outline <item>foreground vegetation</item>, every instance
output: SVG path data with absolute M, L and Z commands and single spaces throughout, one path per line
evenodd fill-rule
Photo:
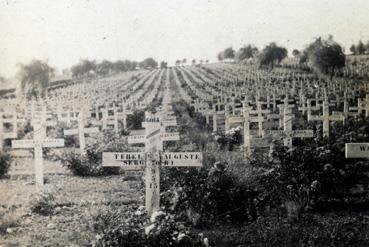
M 344 144 L 347 140 L 360 141 L 368 137 L 369 131 L 367 123 L 364 119 L 349 124 L 349 129 L 338 126 L 334 130 L 337 137 L 330 140 L 317 138 L 312 141 L 295 143 L 296 147 L 293 152 L 278 147 L 270 156 L 257 154 L 249 160 L 244 160 L 240 152 L 228 151 L 235 142 L 234 136 L 222 136 L 212 135 L 207 127 L 203 118 L 181 102 L 173 106 L 180 123 L 181 141 L 167 148 L 174 151 L 202 151 L 204 155 L 204 167 L 197 169 L 185 169 L 181 168 L 161 169 L 161 185 L 162 191 L 161 200 L 162 210 L 152 219 L 147 219 L 142 211 L 131 212 L 132 215 L 119 224 L 110 224 L 95 242 L 99 246 L 270 246 L 366 246 L 369 240 L 368 225 L 368 169 L 365 161 L 355 160 L 344 159 Z M 350 135 L 341 135 L 348 132 Z
M 128 172 L 101 168 L 101 152 L 106 151 L 135 151 L 133 147 L 128 147 L 124 136 L 116 137 L 108 133 L 88 147 L 87 155 L 83 157 L 75 153 L 67 153 L 59 158 L 70 171 L 71 175 L 48 176 L 44 193 L 35 193 L 32 176 L 19 180 L 2 180 L 0 186 L 5 199 L 1 204 L 0 243 L 7 245 L 20 245 L 31 244 L 37 246 L 91 245 L 100 246 L 366 246 L 369 241 L 369 227 L 368 196 L 369 172 L 366 160 L 344 158 L 344 143 L 366 141 L 369 135 L 368 119 L 360 118 L 345 125 L 335 125 L 330 140 L 320 138 L 321 125 L 317 127 L 317 134 L 315 140 L 294 142 L 293 152 L 277 147 L 271 152 L 256 152 L 250 160 L 245 160 L 238 148 L 241 134 L 237 130 L 228 135 L 212 134 L 204 119 L 183 102 L 174 103 L 174 108 L 179 124 L 181 141 L 166 144 L 165 149 L 172 151 L 201 151 L 204 155 L 203 168 L 173 168 L 161 170 L 161 210 L 150 219 L 146 215 L 143 206 L 144 185 L 142 179 L 143 171 Z M 142 121 L 140 112 L 130 119 L 132 125 Z

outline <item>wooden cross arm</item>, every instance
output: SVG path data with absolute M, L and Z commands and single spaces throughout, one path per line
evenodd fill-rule
M 12 140 L 12 148 L 33 148 L 37 146 L 46 147 L 64 147 L 64 139 L 46 139 L 42 140 Z

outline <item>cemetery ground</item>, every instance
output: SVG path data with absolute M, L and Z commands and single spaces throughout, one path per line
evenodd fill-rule
M 244 132 L 254 136 L 252 142 L 243 140 L 240 126 L 223 133 L 230 105 L 235 113 L 237 93 L 229 92 L 229 100 L 222 95 L 206 107 L 199 99 L 208 99 L 219 91 L 209 81 L 222 80 L 221 76 L 238 80 L 235 74 L 240 72 L 235 65 L 222 65 L 208 73 L 201 67 L 153 70 L 137 77 L 134 81 L 128 76 L 126 81 L 106 81 L 94 88 L 93 93 L 99 93 L 104 85 L 113 87 L 95 98 L 107 97 L 109 101 L 90 107 L 94 113 L 95 125 L 104 129 L 93 138 L 84 135 L 85 128 L 81 115 L 76 119 L 75 111 L 82 113 L 84 109 L 71 109 L 74 120 L 78 122 L 78 132 L 70 128 L 68 136 L 64 137 L 66 155 L 52 156 L 54 149 L 46 149 L 44 154 L 46 181 L 42 193 L 36 191 L 33 162 L 32 157 L 18 166 L 28 168 L 30 173 L 21 176 L 11 169 L 9 178 L 0 179 L 0 246 L 209 246 L 369 246 L 369 225 L 368 198 L 369 172 L 368 161 L 362 154 L 367 154 L 366 149 L 359 153 L 361 158 L 349 159 L 345 158 L 345 143 L 367 143 L 369 138 L 369 114 L 365 119 L 363 112 L 369 113 L 369 100 L 363 105 L 365 95 L 348 95 L 349 87 L 337 89 L 339 85 L 331 84 L 336 90 L 334 110 L 343 110 L 332 117 L 327 110 L 329 97 L 333 103 L 332 95 L 324 95 L 325 85 L 316 92 L 313 80 L 307 79 L 305 86 L 301 80 L 299 103 L 295 100 L 293 112 L 289 111 L 289 96 L 283 88 L 278 94 L 273 91 L 265 99 L 270 108 L 277 108 L 277 95 L 279 103 L 279 114 L 272 114 L 264 121 L 260 101 L 255 97 L 239 98 L 237 103 L 242 103 L 243 116 L 232 113 L 231 119 L 244 126 Z M 102 167 L 103 153 L 143 152 L 142 144 L 128 146 L 127 129 L 119 132 L 118 116 L 127 121 L 131 131 L 150 124 L 146 119 L 146 112 L 159 106 L 166 110 L 170 104 L 173 109 L 177 126 L 168 126 L 173 138 L 178 131 L 179 139 L 163 141 L 163 152 L 202 152 L 203 160 L 201 167 L 161 167 L 160 172 L 160 210 L 149 217 L 145 212 L 145 199 L 144 171 L 128 172 L 116 167 Z M 134 83 L 138 84 L 137 88 L 128 93 L 134 96 L 137 112 L 125 106 L 119 114 L 110 108 L 111 93 L 118 87 L 124 92 Z M 255 136 L 263 127 L 275 129 L 268 131 L 274 134 L 275 140 L 259 144 L 260 138 Z M 55 147 L 55 140 L 67 132 L 57 125 L 45 147 Z M 70 145 L 82 137 L 86 144 L 86 156 L 78 156 L 78 146 Z M 19 137 L 21 144 L 43 151 L 41 144 Z M 52 126 L 52 121 L 47 120 L 46 107 L 39 113 L 44 125 Z M 296 97 L 299 83 L 291 81 L 290 86 Z M 249 84 L 243 86 L 256 90 L 245 94 L 258 96 L 258 89 Z M 144 135 L 144 139 L 157 135 L 161 138 L 161 128 L 152 135 Z M 125 94 L 119 96 L 113 103 L 126 101 Z M 328 123 L 335 119 L 341 120 L 346 113 L 345 122 Z M 175 94 L 174 101 L 168 99 L 169 91 Z M 256 117 L 247 116 L 252 111 L 260 116 Z M 314 122 L 305 121 L 305 116 L 313 118 Z M 108 111 L 112 111 L 115 117 L 108 118 Z M 282 70 L 297 78 L 302 76 Z M 108 124 L 115 126 L 110 130 L 105 130 Z M 316 101 L 314 111 L 311 102 L 312 98 Z M 70 101 L 72 105 L 78 105 L 82 102 Z M 248 153 L 245 147 L 252 148 L 252 154 Z M 294 124 L 288 119 L 295 115 Z M 304 96 L 304 88 L 311 92 Z M 57 112 L 63 120 L 63 111 Z M 251 70 L 247 69 L 243 72 L 249 75 Z M 357 85 L 356 90 L 361 91 L 361 85 Z M 0 161 L 5 163 L 3 154 Z M 268 84 L 269 89 L 276 87 Z
M 204 169 L 162 169 L 161 185 L 162 189 L 161 201 L 165 214 L 157 216 L 156 224 L 151 231 L 151 246 L 169 246 L 176 243 L 181 246 L 271 246 L 367 246 L 369 242 L 369 212 L 367 203 L 362 198 L 345 203 L 333 202 L 310 208 L 303 195 L 304 190 L 298 190 L 288 195 L 280 195 L 279 182 L 288 187 L 288 183 L 284 179 L 295 179 L 287 176 L 278 177 L 283 181 L 276 181 L 276 168 L 268 167 L 265 158 L 257 157 L 258 162 L 266 166 L 251 162 L 253 166 L 245 164 L 242 153 L 233 150 L 232 142 L 238 142 L 236 137 L 214 136 L 204 123 L 206 119 L 192 111 L 184 103 L 174 104 L 182 140 L 166 147 L 172 151 L 201 149 L 204 154 Z M 45 193 L 40 194 L 35 192 L 33 176 L 19 176 L 0 180 L 2 222 L 0 226 L 1 235 L 0 240 L 1 246 L 89 246 L 93 243 L 99 246 L 144 246 L 149 245 L 142 238 L 151 222 L 144 219 L 143 201 L 144 187 L 140 175 L 128 176 L 123 174 L 93 177 L 81 177 L 63 173 L 46 175 Z M 333 181 L 326 177 L 327 182 L 321 181 L 324 186 Z M 290 204 L 277 201 L 282 198 L 286 199 Z M 327 192 L 324 196 L 336 198 Z M 302 186 L 304 182 L 297 181 Z M 347 200 L 353 199 L 347 195 Z M 331 179 L 341 178 L 337 176 Z
M 35 192 L 34 186 L 34 176 L 24 176 L 0 181 L 1 201 L 0 212 L 2 219 L 0 226 L 0 246 L 88 246 L 100 229 L 95 229 L 98 225 L 98 219 L 108 212 L 116 211 L 123 212 L 132 204 L 139 205 L 140 195 L 140 184 L 138 180 L 128 181 L 122 176 L 109 176 L 97 178 L 84 178 L 63 174 L 51 175 L 46 175 L 45 193 L 40 194 Z

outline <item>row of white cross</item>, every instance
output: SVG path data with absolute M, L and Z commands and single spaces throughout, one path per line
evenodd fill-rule
M 140 167 L 146 167 L 146 188 L 147 196 L 146 205 L 150 212 L 159 206 L 159 171 L 156 164 L 167 166 L 180 166 L 193 164 L 189 166 L 198 166 L 202 158 L 201 153 L 175 153 L 163 152 L 163 141 L 174 141 L 179 139 L 179 134 L 175 132 L 165 132 L 165 126 L 175 125 L 176 121 L 170 116 L 163 117 L 163 114 L 154 114 L 146 113 L 144 124 L 145 134 L 127 137 L 130 144 L 139 143 L 145 143 L 145 152 L 132 154 L 128 153 L 118 153 L 104 154 L 104 165 L 120 165 L 125 168 Z M 210 116 L 213 116 L 213 124 L 214 130 L 218 130 L 218 126 L 224 123 L 227 130 L 232 123 L 244 123 L 244 144 L 245 154 L 249 156 L 251 149 L 251 143 L 258 138 L 251 138 L 250 129 L 250 123 L 254 122 L 258 123 L 259 129 L 258 136 L 276 135 L 282 137 L 286 146 L 292 147 L 292 138 L 304 138 L 313 136 L 312 130 L 292 130 L 292 110 L 289 105 L 287 96 L 284 103 L 280 108 L 278 118 L 268 110 L 262 110 L 261 102 L 257 104 L 256 110 L 252 110 L 246 101 L 240 112 L 240 116 L 237 115 L 236 102 L 233 98 L 231 107 L 221 102 L 224 107 L 217 110 L 201 109 L 200 105 L 195 106 L 206 115 L 207 123 L 210 123 Z M 12 148 L 34 148 L 35 154 L 36 181 L 41 186 L 43 182 L 42 153 L 42 147 L 62 147 L 64 143 L 63 139 L 52 139 L 46 137 L 46 127 L 56 124 L 45 110 L 38 114 L 33 114 L 34 140 L 27 140 L 13 141 Z M 64 135 L 78 135 L 81 153 L 85 153 L 85 134 L 98 133 L 98 127 L 85 128 L 85 112 L 81 109 L 77 115 L 78 129 L 65 130 Z M 343 121 L 345 115 L 348 111 L 344 110 L 344 114 L 329 115 L 329 105 L 325 99 L 322 104 L 323 112 L 322 116 L 307 115 L 310 121 L 323 121 L 323 136 L 329 136 L 329 121 Z M 366 157 L 368 150 L 364 144 L 347 144 L 347 157 L 355 156 Z M 263 130 L 263 121 L 266 114 L 270 118 L 279 119 L 282 130 Z M 190 77 L 202 76 L 195 71 L 185 72 L 181 71 L 183 78 L 193 93 L 197 90 L 198 84 L 192 83 Z M 112 118 L 104 117 L 110 114 L 103 114 L 103 126 L 116 121 L 120 114 L 115 112 Z M 140 79 L 140 83 L 146 88 L 152 83 L 152 78 Z M 187 102 L 191 98 L 188 93 L 181 90 L 180 94 Z M 167 115 L 170 110 L 167 103 L 171 100 L 162 100 Z M 198 97 L 208 98 L 207 91 L 198 92 Z M 357 108 L 369 112 L 367 105 L 359 104 Z M 174 73 L 175 83 L 181 87 L 177 73 Z M 163 73 L 152 72 L 161 80 Z M 141 97 L 147 95 L 141 90 L 137 95 Z M 307 106 L 306 112 L 311 112 L 314 108 Z M 95 115 L 97 119 L 100 111 L 96 108 Z M 224 115 L 228 115 L 219 121 L 219 115 Z M 153 98 L 155 94 L 151 92 L 148 98 Z M 153 91 L 157 91 L 159 87 L 155 86 Z M 231 108 L 233 114 L 227 114 Z M 119 84 L 113 86 L 118 88 Z M 344 109 L 348 108 L 347 103 Z M 368 96 L 365 101 L 368 102 Z

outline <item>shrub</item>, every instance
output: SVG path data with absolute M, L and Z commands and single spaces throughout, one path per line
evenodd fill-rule
M 102 138 L 98 138 L 92 143 L 86 146 L 86 154 L 84 155 L 74 152 L 65 152 L 58 158 L 67 169 L 71 171 L 73 175 L 80 176 L 95 176 L 116 175 L 120 173 L 120 167 L 102 167 L 102 152 L 121 152 L 135 150 L 135 149 L 128 147 L 128 145 L 125 136 L 118 136 L 112 131 L 109 130 L 104 132 Z
M 275 182 L 272 178 L 273 174 L 251 177 L 247 175 L 247 165 L 241 154 L 222 150 L 222 144 L 218 142 L 206 127 L 204 119 L 194 112 L 184 104 L 174 104 L 173 108 L 179 118 L 179 122 L 184 124 L 189 127 L 180 127 L 181 139 L 180 144 L 175 151 L 183 151 L 183 145 L 193 148 L 186 151 L 202 150 L 203 156 L 203 166 L 200 168 L 177 168 L 163 169 L 161 175 L 161 187 L 164 192 L 162 193 L 161 200 L 166 209 L 170 209 L 174 213 L 178 214 L 181 219 L 198 226 L 211 224 L 215 222 L 239 222 L 255 220 L 258 216 L 264 214 L 266 208 L 270 207 L 271 202 L 269 201 L 271 197 L 268 190 L 273 191 L 272 183 Z M 227 138 L 234 139 L 238 139 L 239 131 L 236 129 L 228 134 Z M 269 179 L 268 187 L 263 185 L 264 180 Z M 258 173 L 264 173 L 263 168 Z
M 279 150 L 277 154 L 280 165 L 277 169 L 280 175 L 279 179 L 284 185 L 286 194 L 290 198 L 295 197 L 296 200 L 301 200 L 304 196 L 310 206 L 322 206 L 338 202 L 343 203 L 354 203 L 368 200 L 369 176 L 369 168 L 366 162 L 359 159 L 346 159 L 344 153 L 344 148 L 346 141 L 337 139 L 337 142 L 333 144 L 327 143 L 327 144 L 316 142 L 315 144 L 294 148 L 293 152 Z
M 11 159 L 10 155 L 6 153 L 0 152 L 0 178 L 3 178 L 7 173 L 10 167 L 11 163 Z
M 80 176 L 99 176 L 104 175 L 104 168 L 99 164 L 95 162 L 90 162 L 89 158 L 73 152 L 69 152 L 71 153 L 65 153 L 62 158 L 63 160 L 63 165 L 67 167 L 67 169 L 71 171 L 73 175 Z
M 220 144 L 222 149 L 225 150 L 233 151 L 235 146 L 237 146 L 241 145 L 242 140 L 241 131 L 241 127 L 237 127 L 231 129 L 224 134 L 220 134 L 215 136 L 216 141 Z
M 104 231 L 100 234 L 98 234 L 94 244 L 97 246 L 117 246 L 138 247 L 145 246 L 149 247 L 164 246 L 206 246 L 204 242 L 205 239 L 200 235 L 191 232 L 190 229 L 181 222 L 176 219 L 175 215 L 163 212 L 164 211 L 154 212 L 149 221 L 147 218 L 142 207 L 135 206 L 128 209 L 128 211 L 124 212 L 124 217 L 118 216 L 112 211 L 113 216 L 104 215 L 103 217 L 98 217 L 100 221 L 103 218 Z M 105 224 L 106 219 L 114 219 L 113 228 L 110 224 Z M 116 224 L 118 218 L 120 224 Z
M 144 110 L 134 110 L 133 114 L 128 115 L 127 118 L 127 124 L 130 130 L 131 129 L 138 129 L 142 128 L 142 123 L 144 119 Z
M 96 176 L 115 175 L 119 174 L 119 167 L 102 167 L 102 155 L 94 151 L 92 147 L 88 147 L 86 151 L 86 155 L 82 155 L 78 153 L 73 152 L 69 152 L 63 153 L 59 159 L 66 168 L 71 171 L 73 175 L 85 177 L 88 176 Z
M 369 236 L 368 221 L 368 217 L 362 216 L 347 216 L 339 217 L 325 216 L 310 214 L 306 214 L 297 222 L 292 223 L 285 219 L 276 216 L 268 217 L 261 217 L 256 221 L 244 227 L 235 229 L 219 230 L 215 230 L 209 237 L 211 246 L 274 246 L 278 247 L 287 246 L 367 246 Z
M 56 206 L 55 200 L 54 196 L 50 193 L 44 192 L 40 192 L 42 193 L 37 194 L 33 200 L 31 202 L 30 208 L 33 213 L 35 213 L 46 216 L 48 215 L 52 215 Z
M 233 173 L 229 168 L 230 165 L 217 162 L 212 168 L 203 167 L 200 169 L 178 169 L 174 168 L 162 170 L 161 179 L 161 186 L 164 191 L 161 198 L 162 203 L 165 207 L 191 223 L 196 226 L 203 226 L 218 222 L 242 222 L 253 221 L 259 216 L 264 214 L 268 208 L 277 204 L 277 200 L 272 201 L 273 198 L 271 194 L 274 193 L 273 185 L 274 181 L 272 173 L 262 176 L 254 176 L 247 179 L 242 179 Z

